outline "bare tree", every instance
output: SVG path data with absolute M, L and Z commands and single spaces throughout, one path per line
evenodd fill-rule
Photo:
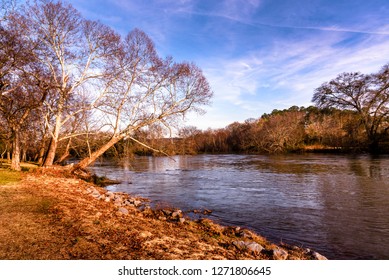
M 260 135 L 258 142 L 260 149 L 269 153 L 279 153 L 298 150 L 303 144 L 305 134 L 304 131 L 304 122 L 305 112 L 301 111 L 288 111 L 277 114 L 273 114 L 266 118 L 262 119 L 262 126 L 259 133 Z
M 5 21 L 9 15 L 11 13 L 15 10 L 16 6 L 16 0 L 0 0 L 0 22 L 3 21 Z
M 200 131 L 197 127 L 193 126 L 186 126 L 179 130 L 179 137 L 182 137 L 181 141 L 180 146 L 181 144 L 181 151 L 179 151 L 183 154 L 195 154 L 197 153 L 197 149 L 195 139 L 196 135 L 200 133 Z
M 377 150 L 379 142 L 389 129 L 388 117 L 389 115 L 389 65 L 385 65 L 378 73 L 367 75 L 359 73 L 343 73 L 339 75 L 334 79 L 329 82 L 325 83 L 320 87 L 316 89 L 312 100 L 319 108 L 333 108 L 353 110 L 358 114 L 359 119 L 365 130 L 370 150 L 373 151 Z
M 208 103 L 212 95 L 210 87 L 201 70 L 192 63 L 174 63 L 171 58 L 163 59 L 158 57 L 153 43 L 149 37 L 142 31 L 135 29 L 126 36 L 117 55 L 111 62 L 114 79 L 107 83 L 107 94 L 100 100 L 99 109 L 104 114 L 107 126 L 107 132 L 111 133 L 110 140 L 96 150 L 88 157 L 79 162 L 76 168 L 85 168 L 93 162 L 107 150 L 122 139 L 133 138 L 133 133 L 141 128 L 157 123 L 164 125 L 168 129 L 177 124 L 178 120 L 191 110 L 197 110 L 201 111 L 200 106 Z
M 11 168 L 15 170 L 20 170 L 20 141 L 21 131 L 30 115 L 31 111 L 41 106 L 49 90 L 47 85 L 36 79 L 36 75 L 44 76 L 41 70 L 34 59 L 32 53 L 36 47 L 33 41 L 26 40 L 26 22 L 20 17 L 13 15 L 8 15 L 7 20 L 2 22 L 0 26 L 0 115 L 7 124 L 10 134 L 10 140 L 12 143 L 12 159 Z
M 24 14 L 28 23 L 30 40 L 40 41 L 40 48 L 34 52 L 35 57 L 49 74 L 51 79 L 52 94 L 48 99 L 46 106 L 55 117 L 52 121 L 46 118 L 47 124 L 50 128 L 51 139 L 44 165 L 49 166 L 53 164 L 60 135 L 63 125 L 72 119 L 74 115 L 86 110 L 90 110 L 94 105 L 98 94 L 93 96 L 89 91 L 87 97 L 81 95 L 87 92 L 83 87 L 88 87 L 91 92 L 92 82 L 105 77 L 104 62 L 110 60 L 109 56 L 116 50 L 115 42 L 119 40 L 119 36 L 110 28 L 98 22 L 84 20 L 77 10 L 70 5 L 59 2 L 41 0 L 27 6 Z

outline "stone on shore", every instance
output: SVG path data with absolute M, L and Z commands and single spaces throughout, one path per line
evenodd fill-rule
M 262 246 L 255 242 L 251 242 L 247 244 L 246 245 L 247 249 L 251 252 L 255 254 L 259 254 L 264 248 Z
M 241 250 L 247 250 L 252 253 L 257 254 L 258 254 L 264 249 L 262 246 L 255 242 L 238 241 L 234 241 L 232 244 L 236 247 Z
M 310 256 L 315 260 L 328 260 L 327 258 L 319 253 L 308 248 L 306 249 L 305 249 L 304 253 Z
M 312 255 L 316 260 L 329 260 L 324 256 L 322 255 L 317 252 L 313 252 Z
M 276 248 L 272 250 L 273 258 L 276 260 L 286 260 L 288 258 L 288 254 L 285 250 L 278 248 Z
M 124 208 L 125 207 L 121 207 L 118 209 L 118 213 L 119 212 L 125 215 L 128 215 L 129 213 L 128 209 Z
M 173 212 L 171 216 L 173 219 L 177 219 L 177 220 L 183 217 L 182 211 L 181 210 L 177 210 Z
M 143 231 L 139 233 L 139 237 L 143 238 L 147 238 L 152 236 L 152 233 L 151 233 L 147 231 Z

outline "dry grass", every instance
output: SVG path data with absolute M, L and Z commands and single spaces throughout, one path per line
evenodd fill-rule
M 38 168 L 38 165 L 34 163 L 24 162 L 23 163 L 22 161 L 21 166 L 22 171 L 27 171 L 34 170 Z M 11 164 L 11 162 L 7 160 L 1 159 L 0 160 L 0 168 L 4 169 L 9 168 L 10 168 Z
M 92 185 L 76 178 L 64 177 L 62 171 L 40 171 L 33 173 L 11 173 L 0 169 L 0 178 L 8 178 L 0 182 L 0 259 L 268 259 L 273 257 L 268 253 L 277 246 L 268 242 L 263 238 L 246 230 L 245 237 L 237 236 L 237 228 L 220 226 L 209 220 L 177 222 L 160 220 L 157 210 L 142 211 L 134 207 L 127 206 L 128 214 L 122 214 L 113 203 L 94 198 L 88 191 Z M 238 248 L 231 243 L 237 240 L 255 241 L 267 249 L 258 255 Z M 300 259 L 311 258 L 303 253 L 303 249 L 278 245 L 288 251 L 290 259 Z M 104 189 L 95 187 L 101 193 L 105 193 Z
M 17 182 L 21 180 L 21 175 L 19 172 L 9 171 L 11 170 L 0 169 L 0 185 L 9 185 Z

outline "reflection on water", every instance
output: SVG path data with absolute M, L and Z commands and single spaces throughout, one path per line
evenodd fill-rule
M 213 210 L 211 217 L 221 223 L 238 225 L 248 227 L 276 242 L 282 241 L 315 249 L 330 258 L 339 259 L 389 259 L 389 157 L 374 158 L 369 156 L 311 155 L 264 156 L 244 155 L 199 155 L 197 156 L 175 156 L 174 160 L 167 158 L 138 157 L 131 161 L 126 161 L 119 164 L 107 161 L 95 165 L 93 169 L 97 174 L 120 180 L 122 184 L 109 187 L 115 191 L 121 191 L 150 198 L 157 204 L 170 205 L 186 210 L 207 208 Z

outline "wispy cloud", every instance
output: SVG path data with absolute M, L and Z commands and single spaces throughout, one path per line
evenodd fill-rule
M 365 34 L 376 35 L 389 35 L 389 30 L 387 29 L 379 28 L 374 30 L 351 28 L 336 26 L 302 26 L 284 25 L 268 24 L 262 23 L 258 23 L 261 25 L 265 25 L 273 27 L 285 28 L 294 29 L 304 29 L 308 30 L 327 31 L 331 32 L 352 33 Z
M 216 94 L 215 102 L 223 102 L 227 101 L 244 111 L 250 111 L 253 117 L 259 117 L 260 109 L 267 110 L 286 108 L 293 105 L 308 106 L 312 97 L 314 89 L 318 87 L 324 82 L 335 78 L 338 73 L 360 71 L 366 73 L 377 72 L 389 57 L 389 37 L 382 41 L 376 41 L 370 37 L 351 47 L 342 47 L 339 43 L 345 38 L 341 36 L 333 36 L 325 38 L 311 38 L 301 41 L 278 41 L 268 49 L 250 53 L 236 58 L 213 61 L 204 67 Z

